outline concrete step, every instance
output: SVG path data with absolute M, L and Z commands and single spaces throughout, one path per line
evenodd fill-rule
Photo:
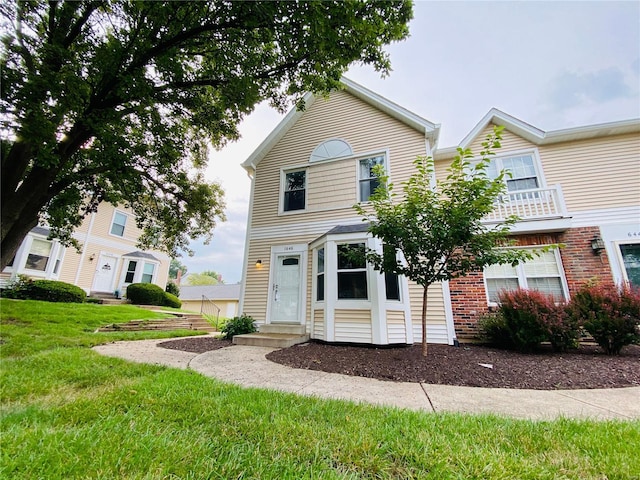
M 306 333 L 306 329 L 305 325 L 295 324 L 263 324 L 258 326 L 258 331 L 261 333 L 288 334 L 304 335 Z
M 309 335 L 305 334 L 304 335 L 287 333 L 263 333 L 259 332 L 256 333 L 233 336 L 233 344 L 239 345 L 260 346 L 278 348 L 286 348 L 301 343 L 309 341 Z

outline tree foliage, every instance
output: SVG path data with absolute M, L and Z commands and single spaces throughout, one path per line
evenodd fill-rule
M 190 273 L 186 278 L 187 283 L 192 286 L 212 285 L 216 285 L 220 283 L 217 277 L 212 276 L 205 273 Z
M 495 207 L 497 201 L 506 188 L 504 177 L 509 174 L 504 171 L 494 178 L 487 176 L 487 170 L 493 150 L 500 147 L 502 127 L 496 127 L 493 134 L 486 138 L 478 161 L 473 161 L 475 155 L 468 149 L 458 148 L 458 153 L 449 167 L 445 180 L 435 181 L 434 159 L 430 157 L 418 157 L 414 162 L 415 172 L 402 187 L 402 197 L 398 196 L 381 167 L 377 169 L 381 184 L 371 198 L 370 205 L 357 204 L 354 209 L 369 222 L 369 233 L 381 240 L 391 254 L 370 250 L 365 254 L 376 270 L 405 276 L 423 287 L 422 328 L 422 352 L 426 355 L 426 315 L 428 288 L 434 283 L 464 276 L 492 264 L 516 263 L 531 257 L 531 253 L 524 250 L 506 248 L 510 229 L 518 218 L 512 217 L 497 225 L 490 227 L 482 221 Z M 395 258 L 395 251 L 402 252 L 403 262 Z
M 182 276 L 186 275 L 187 271 L 187 267 L 183 264 L 177 259 L 173 258 L 170 262 L 169 271 L 169 279 L 177 279 L 178 271 L 180 271 Z
M 205 181 L 202 174 L 210 145 L 217 148 L 238 137 L 237 124 L 260 101 L 268 100 L 279 110 L 300 102 L 305 92 L 326 92 L 338 87 L 341 75 L 353 61 L 369 64 L 384 74 L 390 70 L 389 59 L 382 46 L 407 36 L 412 9 L 410 0 L 370 2 L 364 0 L 292 2 L 236 2 L 52 1 L 48 2 L 8 0 L 0 5 L 2 39 L 0 120 L 1 148 L 2 268 L 6 265 L 28 231 L 42 220 L 50 225 L 53 235 L 70 244 L 74 228 L 101 202 L 130 205 L 143 232 L 139 247 L 163 249 L 175 257 L 177 250 L 188 250 L 189 240 L 198 236 L 208 239 L 217 221 L 224 218 L 223 190 L 218 184 Z

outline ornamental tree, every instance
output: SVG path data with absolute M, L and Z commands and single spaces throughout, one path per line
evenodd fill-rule
M 492 264 L 517 263 L 532 257 L 532 252 L 507 248 L 510 228 L 518 219 L 512 216 L 499 225 L 489 226 L 482 221 L 494 208 L 500 196 L 506 189 L 504 178 L 509 173 L 502 171 L 495 179 L 487 176 L 487 169 L 494 149 L 499 148 L 502 128 L 496 127 L 493 134 L 487 137 L 478 161 L 472 161 L 475 155 L 468 149 L 458 148 L 458 153 L 450 165 L 445 180 L 435 181 L 434 159 L 430 157 L 418 157 L 414 162 L 415 172 L 409 180 L 402 185 L 402 196 L 397 196 L 380 166 L 377 171 L 381 183 L 367 205 L 358 204 L 354 207 L 369 223 L 368 231 L 383 242 L 386 248 L 381 253 L 371 250 L 367 251 L 366 257 L 376 270 L 405 276 L 423 287 L 422 308 L 422 355 L 427 356 L 426 326 L 428 289 L 432 284 L 464 276 Z M 402 261 L 395 260 L 397 250 L 401 253 Z
M 223 190 L 220 185 L 203 180 L 209 145 L 217 148 L 238 137 L 237 124 L 264 99 L 282 111 L 301 100 L 305 92 L 323 93 L 338 87 L 341 76 L 352 62 L 369 64 L 385 75 L 391 67 L 383 45 L 406 38 L 412 13 L 411 0 L 372 2 L 361 0 L 311 2 L 267 1 L 152 2 L 115 0 L 33 1 L 8 0 L 0 4 L 0 30 L 2 37 L 0 92 L 1 190 L 1 269 L 10 261 L 26 234 L 41 220 L 50 226 L 53 236 L 73 244 L 72 230 L 102 201 L 131 207 L 143 232 L 139 247 L 161 249 L 175 257 L 178 250 L 187 250 L 190 239 L 198 237 L 210 238 L 216 222 L 224 218 Z

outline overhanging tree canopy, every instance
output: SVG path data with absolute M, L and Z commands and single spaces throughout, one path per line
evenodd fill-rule
M 340 77 L 352 62 L 363 62 L 386 74 L 390 62 L 382 46 L 406 37 L 412 12 L 410 0 L 385 2 L 346 1 L 298 2 L 173 2 L 73 1 L 25 2 L 13 0 L 0 5 L 3 48 L 1 63 L 1 196 L 2 222 L 1 269 L 7 264 L 30 229 L 43 219 L 51 226 L 53 235 L 68 243 L 76 226 L 103 201 L 131 206 L 144 233 L 139 246 L 162 249 L 174 256 L 178 250 L 188 250 L 189 239 L 201 236 L 209 239 L 217 220 L 224 218 L 223 189 L 217 184 L 204 181 L 202 174 L 210 141 L 215 148 L 238 138 L 237 123 L 265 98 L 281 110 L 300 100 L 306 91 L 325 92 L 338 87 Z

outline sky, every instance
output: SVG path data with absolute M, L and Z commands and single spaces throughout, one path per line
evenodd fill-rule
M 506 1 L 502 2 L 442 2 L 416 1 L 409 39 L 387 47 L 393 71 L 384 79 L 370 67 L 354 66 L 347 72 L 346 77 L 432 122 L 441 124 L 439 147 L 456 146 L 493 106 L 544 131 L 640 117 L 640 2 L 575 2 Z M 241 139 L 219 151 L 212 151 L 206 177 L 220 182 L 226 191 L 227 221 L 219 224 L 209 245 L 193 241 L 194 257 L 184 256 L 179 259 L 192 274 L 212 269 L 221 274 L 225 283 L 238 283 L 241 279 L 250 191 L 250 180 L 241 165 L 284 117 L 263 103 L 240 126 Z

